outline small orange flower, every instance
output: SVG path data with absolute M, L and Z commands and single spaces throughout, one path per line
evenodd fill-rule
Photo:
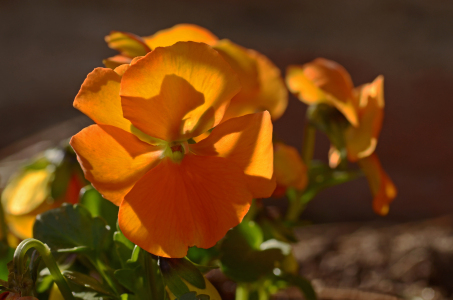
M 286 191 L 286 189 L 290 187 L 300 191 L 305 189 L 308 182 L 307 168 L 296 148 L 287 145 L 283 143 L 278 142 L 274 144 L 274 175 L 276 179 L 277 186 L 273 194 L 274 197 L 280 197 L 284 195 Z
M 228 120 L 220 124 L 231 99 L 239 92 L 240 86 L 235 73 L 216 51 L 206 44 L 191 42 L 179 42 L 169 47 L 158 47 L 142 58 L 134 60 L 130 65 L 122 65 L 114 70 L 99 67 L 89 74 L 75 99 L 74 105 L 98 124 L 86 128 L 73 137 L 70 142 L 78 156 L 86 177 L 104 197 L 120 207 L 119 216 L 119 226 L 127 238 L 144 249 L 156 255 L 168 257 L 184 257 L 189 246 L 210 248 L 232 227 L 238 224 L 247 212 L 253 197 L 269 197 L 276 186 L 273 177 L 272 125 L 269 113 L 265 111 Z M 212 129 L 211 135 L 194 145 L 193 139 Z
M 389 204 L 396 197 L 397 191 L 393 183 L 383 169 L 377 157 L 374 153 L 382 125 L 384 104 L 383 85 L 383 76 L 379 76 L 371 83 L 354 88 L 350 76 L 344 68 L 335 62 L 323 58 L 319 58 L 302 66 L 288 66 L 286 81 L 290 91 L 296 95 L 302 101 L 309 105 L 323 103 L 329 104 L 339 110 L 351 124 L 344 132 L 344 137 L 346 145 L 348 160 L 352 162 L 357 162 L 364 172 L 368 180 L 372 192 L 374 196 L 373 207 L 378 214 L 387 215 L 389 208 Z M 333 168 L 339 164 L 340 156 L 338 150 L 332 146 L 329 155 L 330 164 Z
M 224 116 L 224 120 L 260 111 L 269 110 L 273 120 L 279 119 L 287 107 L 287 92 L 279 70 L 268 58 L 254 50 L 244 48 L 226 39 L 220 40 L 208 30 L 192 24 L 180 24 L 171 28 L 159 31 L 153 35 L 142 38 L 129 33 L 114 31 L 105 39 L 109 46 L 122 54 L 104 60 L 105 67 L 114 68 L 124 63 L 128 63 L 135 57 L 144 55 L 157 47 L 164 47 L 172 45 L 179 41 L 187 41 L 202 42 L 212 46 L 230 65 L 237 74 L 242 87 L 241 91 L 234 96 Z

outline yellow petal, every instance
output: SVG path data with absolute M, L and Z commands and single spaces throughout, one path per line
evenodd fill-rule
M 143 39 L 148 46 L 152 49 L 154 49 L 157 47 L 163 47 L 170 46 L 180 41 L 187 41 L 200 42 L 212 45 L 217 42 L 218 38 L 206 29 L 196 25 L 190 24 L 179 24 L 167 29 L 161 30 L 152 35 L 147 37 L 143 37 Z
M 124 117 L 130 120 L 138 129 L 151 136 L 170 142 L 186 140 L 200 135 L 218 124 L 222 118 L 231 98 L 239 91 L 240 87 L 235 74 L 230 67 L 219 55 L 216 51 L 206 44 L 190 42 L 179 42 L 172 46 L 163 48 L 159 47 L 129 67 L 123 76 L 121 84 L 121 92 L 123 113 Z

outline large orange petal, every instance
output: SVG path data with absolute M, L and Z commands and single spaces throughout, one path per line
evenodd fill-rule
M 367 178 L 371 191 L 374 197 L 373 202 L 373 208 L 375 212 L 381 215 L 386 215 L 389 210 L 389 205 L 397 195 L 397 190 L 391 179 L 383 169 L 381 164 L 378 158 L 375 154 L 369 156 L 361 159 L 357 162 L 365 174 Z
M 356 107 L 354 105 L 353 85 L 350 77 L 346 70 L 340 65 L 332 61 L 323 58 L 319 58 L 302 66 L 289 66 L 287 70 L 286 80 L 289 90 L 297 96 L 302 101 L 309 105 L 317 103 L 327 103 L 337 108 L 348 120 L 353 126 L 357 126 L 358 124 Z
M 151 51 L 151 50 L 142 38 L 131 33 L 124 32 L 118 31 L 112 31 L 109 35 L 104 38 L 110 48 L 114 49 L 120 52 L 124 56 L 131 58 L 138 56 L 142 56 Z
M 376 147 L 379 134 L 382 126 L 384 105 L 383 82 L 383 77 L 379 75 L 372 83 L 363 85 L 356 89 L 358 95 L 359 125 L 358 127 L 350 127 L 345 131 L 345 136 L 349 160 L 354 162 L 361 158 L 368 156 L 373 153 Z
M 98 124 L 111 125 L 132 133 L 136 135 L 142 140 L 153 144 L 160 143 L 157 140 L 148 136 L 133 126 L 131 122 L 123 117 L 123 111 L 121 105 L 121 99 L 119 95 L 120 90 L 121 76 L 128 67 L 128 65 L 121 65 L 114 70 L 107 68 L 97 68 L 89 74 L 82 85 L 80 90 L 75 99 L 73 105 L 79 110 L 89 117 Z
M 215 127 L 209 136 L 198 143 L 190 145 L 190 150 L 199 155 L 216 156 L 224 157 L 229 161 L 240 167 L 247 176 L 247 181 L 254 197 L 257 198 L 265 198 L 270 197 L 275 188 L 275 178 L 272 177 L 273 170 L 272 124 L 269 112 L 265 111 L 236 118 L 232 118 Z
M 274 172 L 276 179 L 277 185 L 287 187 L 293 187 L 298 190 L 302 190 L 306 187 L 308 180 L 307 168 L 300 156 L 297 150 L 293 147 L 286 145 L 282 143 L 274 143 Z
M 233 69 L 238 76 L 242 88 L 238 94 L 234 96 L 224 116 L 224 120 L 234 117 L 238 117 L 247 114 L 257 112 L 259 109 L 253 99 L 258 95 L 260 87 L 258 68 L 256 59 L 250 55 L 251 51 L 236 44 L 226 39 L 225 39 L 218 42 L 214 47 Z
M 190 24 L 179 24 L 167 29 L 161 30 L 152 35 L 147 37 L 143 37 L 143 39 L 148 46 L 152 49 L 154 49 L 157 47 L 163 47 L 170 46 L 180 41 L 187 41 L 200 42 L 212 45 L 216 43 L 218 39 L 216 36 L 206 29 L 196 25 Z
M 159 162 L 162 149 L 156 146 L 151 145 L 141 141 L 134 135 L 116 127 L 105 125 L 93 125 L 84 129 L 71 138 L 70 143 L 76 153 L 85 175 L 86 179 L 90 181 L 95 188 L 107 199 L 118 205 L 134 185 L 146 172 L 152 168 Z
M 281 117 L 286 109 L 288 102 L 288 93 L 280 71 L 267 57 L 255 51 L 251 50 L 250 53 L 257 61 L 260 85 L 260 93 L 256 96 L 255 101 L 259 110 L 267 110 L 270 112 L 271 116 L 274 121 Z
M 119 226 L 126 237 L 134 243 L 149 252 L 159 256 L 170 257 L 184 257 L 189 246 L 208 248 L 214 246 L 216 242 L 222 238 L 230 228 L 239 224 L 249 208 L 252 199 L 241 169 L 224 158 L 199 156 L 188 154 L 183 159 L 180 164 L 176 164 L 167 158 L 143 177 L 126 196 L 120 207 L 119 216 Z
M 130 66 L 123 76 L 121 84 L 121 92 L 123 113 L 124 117 L 128 119 L 139 129 L 149 135 L 169 142 L 185 140 L 200 135 L 218 124 L 222 118 L 231 98 L 241 89 L 235 74 L 228 64 L 224 61 L 216 51 L 206 44 L 191 42 L 179 42 L 172 46 L 164 48 L 159 47 Z

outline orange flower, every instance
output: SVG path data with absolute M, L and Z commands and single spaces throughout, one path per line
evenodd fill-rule
M 387 215 L 389 208 L 389 203 L 396 197 L 397 191 L 393 183 L 383 169 L 377 157 L 374 153 L 382 125 L 384 104 L 383 85 L 383 76 L 379 76 L 371 83 L 354 88 L 350 76 L 344 68 L 335 62 L 323 58 L 319 58 L 302 66 L 288 66 L 286 81 L 290 91 L 296 95 L 302 101 L 309 105 L 314 104 L 325 103 L 334 107 L 343 114 L 350 124 L 344 131 L 344 138 L 346 146 L 348 161 L 357 162 L 364 172 L 368 180 L 372 192 L 374 196 L 373 207 L 378 214 Z M 340 162 L 340 152 L 332 146 L 329 155 L 330 165 L 335 168 Z
M 122 54 L 104 60 L 105 67 L 114 68 L 125 63 L 129 63 L 134 57 L 144 55 L 157 47 L 164 47 L 172 45 L 179 41 L 187 41 L 202 42 L 212 46 L 230 65 L 237 74 L 242 87 L 241 91 L 234 96 L 224 116 L 224 120 L 260 111 L 269 110 L 273 120 L 278 119 L 284 112 L 287 106 L 287 92 L 279 70 L 268 58 L 254 50 L 244 48 L 226 39 L 220 40 L 208 30 L 192 24 L 180 24 L 171 28 L 159 31 L 153 35 L 142 38 L 129 33 L 114 31 L 105 39 L 110 48 L 117 50 Z
M 292 147 L 279 142 L 274 143 L 274 175 L 276 179 L 277 186 L 273 194 L 274 197 L 282 197 L 285 193 L 287 188 L 291 187 L 300 191 L 305 189 L 308 182 L 307 168 L 305 164 L 302 160 L 297 150 L 293 147 Z
M 144 249 L 156 255 L 168 257 L 184 257 L 189 246 L 210 248 L 232 227 L 240 222 L 248 210 L 253 197 L 269 197 L 276 186 L 273 179 L 272 125 L 268 111 L 231 119 L 219 124 L 231 99 L 239 92 L 240 86 L 236 76 L 229 65 L 209 45 L 193 42 L 180 42 L 168 47 L 158 47 L 142 58 L 134 60 L 130 65 L 122 65 L 114 70 L 99 67 L 87 76 L 73 104 L 98 124 L 86 128 L 72 138 L 70 142 L 78 156 L 86 177 L 105 198 L 120 206 L 119 217 L 119 226 L 127 238 Z M 213 128 L 211 134 L 200 142 L 193 144 L 193 139 Z

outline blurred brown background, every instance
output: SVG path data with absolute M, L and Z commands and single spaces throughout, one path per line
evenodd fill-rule
M 0 155 L 10 155 L 14 144 L 44 129 L 81 115 L 72 106 L 72 101 L 85 77 L 94 68 L 102 65 L 101 60 L 116 53 L 105 45 L 104 36 L 112 30 L 128 31 L 143 36 L 179 23 L 194 23 L 207 28 L 220 38 L 228 38 L 241 45 L 264 53 L 284 71 L 287 65 L 305 63 L 317 57 L 333 59 L 342 64 L 350 73 L 356 86 L 371 81 L 379 74 L 385 75 L 386 114 L 377 152 L 385 168 L 399 189 L 399 194 L 387 217 L 383 219 L 373 214 L 371 207 L 371 196 L 365 178 L 322 193 L 310 204 L 304 216 L 315 221 L 344 221 L 376 219 L 394 221 L 411 220 L 453 213 L 452 183 L 453 122 L 451 115 L 453 104 L 453 1 L 445 0 L 362 0 L 358 1 L 244 0 L 240 1 L 184 0 L 158 1 L 116 0 L 102 1 L 0 0 Z M 277 135 L 291 145 L 300 147 L 306 106 L 291 96 L 286 114 L 274 124 Z M 316 157 L 326 159 L 329 142 L 319 135 Z M 60 129 L 65 132 L 76 132 L 79 128 L 53 128 L 48 134 L 55 136 Z

